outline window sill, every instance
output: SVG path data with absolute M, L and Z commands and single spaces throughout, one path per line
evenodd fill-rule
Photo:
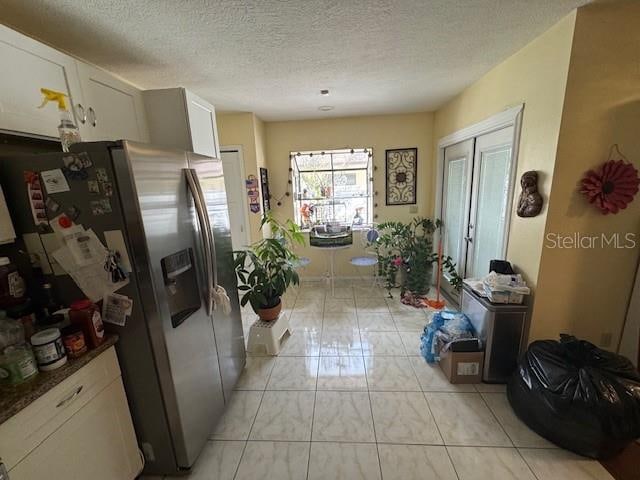
M 364 226 L 352 226 L 351 229 L 353 231 L 362 231 L 370 229 L 370 227 Z M 305 234 L 311 233 L 310 232 L 310 228 L 306 228 L 302 229 L 301 227 L 301 232 Z

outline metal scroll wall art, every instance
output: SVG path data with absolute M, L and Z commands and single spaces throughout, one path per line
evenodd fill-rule
M 589 170 L 581 181 L 580 192 L 586 196 L 590 203 L 600 210 L 602 214 L 616 214 L 627 207 L 633 200 L 640 188 L 640 178 L 637 170 L 620 151 L 616 143 L 611 149 L 609 156 L 609 160 L 594 170 Z
M 404 148 L 396 149 L 386 150 L 386 205 L 408 205 L 417 203 L 416 191 L 417 169 L 417 148 Z

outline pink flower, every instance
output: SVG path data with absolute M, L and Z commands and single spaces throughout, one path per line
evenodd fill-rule
M 393 259 L 392 262 L 394 266 L 401 266 L 403 262 L 402 258 L 401 257 L 397 257 Z

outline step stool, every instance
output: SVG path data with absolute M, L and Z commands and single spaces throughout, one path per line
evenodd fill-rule
M 258 319 L 251 325 L 247 347 L 247 351 L 254 354 L 261 353 L 257 350 L 264 348 L 268 355 L 278 355 L 280 351 L 281 343 L 285 336 L 290 336 L 291 332 L 287 315 L 281 315 L 274 321 L 263 321 Z

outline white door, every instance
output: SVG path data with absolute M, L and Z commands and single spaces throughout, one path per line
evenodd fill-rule
M 78 61 L 78 74 L 82 87 L 85 104 L 83 105 L 84 113 L 76 106 L 76 113 L 81 116 L 80 121 L 80 127 L 83 140 L 88 141 L 125 139 L 145 142 L 149 139 L 144 108 L 141 91 L 130 85 L 117 79 L 106 72 Z
M 220 152 L 223 165 L 224 177 L 231 227 L 232 241 L 233 249 L 236 250 L 244 249 L 249 243 L 247 210 L 245 180 L 243 158 L 239 149 L 224 149 Z
M 506 239 L 509 227 L 508 223 L 511 204 L 511 176 L 514 127 L 509 127 L 476 138 L 473 169 L 472 201 L 467 234 L 468 250 L 465 272 L 467 278 L 481 278 L 489 273 L 489 264 L 492 259 L 506 259 Z
M 42 102 L 41 87 L 62 92 L 71 97 L 67 103 L 67 108 L 72 112 L 72 105 L 82 101 L 75 59 L 8 28 L 0 24 L 0 62 L 2 66 L 0 77 L 0 129 L 58 138 L 58 127 L 60 120 L 57 103 L 51 102 L 44 108 L 38 108 Z
M 443 254 L 451 257 L 456 264 L 458 276 L 464 277 L 467 246 L 465 239 L 467 235 L 471 193 L 474 139 L 470 139 L 446 148 L 444 154 L 444 170 L 442 216 L 444 226 L 442 234 L 443 244 Z M 445 272 L 443 276 L 442 286 L 444 290 L 454 297 L 458 295 L 449 282 L 449 275 Z
M 203 155 L 216 158 L 220 158 L 220 150 L 219 146 L 215 110 L 213 106 L 185 89 L 185 97 L 193 152 Z
M 450 255 L 457 266 L 457 273 L 463 278 L 480 278 L 488 274 L 490 261 L 496 259 L 505 259 L 513 186 L 513 149 L 514 127 L 511 126 L 446 147 L 444 153 L 443 186 L 442 191 L 443 249 L 445 255 Z M 443 289 L 453 296 L 457 297 L 446 274 L 443 277 Z

